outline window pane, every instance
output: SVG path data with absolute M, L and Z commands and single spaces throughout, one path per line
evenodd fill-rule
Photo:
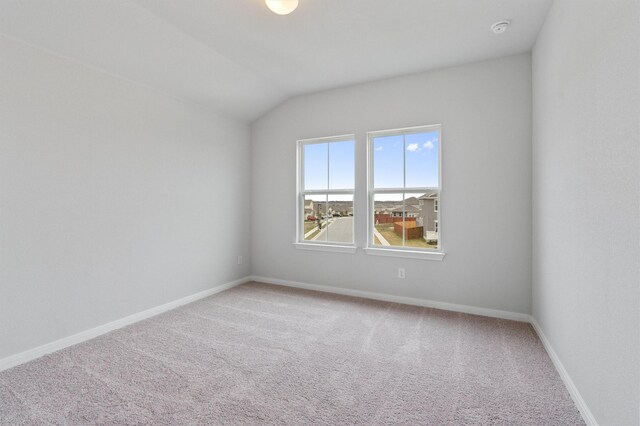
M 404 161 L 403 156 L 404 147 L 402 134 L 393 136 L 388 136 L 374 137 L 372 142 L 373 146 L 374 166 L 374 188 L 399 188 L 403 187 L 404 181 Z
M 328 189 L 328 143 L 317 143 L 315 144 L 304 144 L 304 189 Z
M 304 201 L 304 206 L 303 219 L 304 227 L 303 231 L 304 235 L 303 240 L 308 241 L 326 241 L 326 233 L 320 233 L 327 226 L 327 220 L 322 217 L 327 215 L 326 214 L 327 195 L 306 195 Z
M 383 246 L 403 246 L 403 241 L 402 234 L 396 231 L 396 224 L 402 225 L 403 219 L 403 193 L 396 194 L 374 194 L 374 234 L 373 239 L 374 245 Z
M 354 151 L 355 143 L 352 139 L 351 141 L 333 142 L 329 144 L 329 189 L 354 189 L 354 180 L 355 170 L 354 159 L 355 155 Z
M 353 227 L 354 223 L 353 210 L 353 195 L 328 195 L 328 225 L 324 231 L 327 235 L 327 241 L 329 242 L 353 244 Z
M 405 149 L 406 187 L 439 187 L 438 161 L 439 151 L 439 132 L 435 131 L 430 132 L 407 134 L 405 137 Z
M 432 193 L 426 194 L 399 193 L 395 194 L 374 194 L 374 245 L 419 248 L 438 248 L 438 234 L 435 228 L 437 224 L 437 213 L 434 206 L 438 194 Z

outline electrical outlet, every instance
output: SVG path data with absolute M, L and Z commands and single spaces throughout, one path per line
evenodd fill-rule
M 405 278 L 405 269 L 403 268 L 398 268 L 398 278 L 403 279 Z
M 243 263 L 243 258 L 240 254 L 237 259 L 237 264 L 240 265 Z

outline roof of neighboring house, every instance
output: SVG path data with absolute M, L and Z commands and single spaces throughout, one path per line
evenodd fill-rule
M 404 210 L 407 213 L 417 213 L 421 212 L 421 209 L 415 206 L 411 205 L 405 205 Z M 392 212 L 401 212 L 403 211 L 403 207 L 401 205 L 400 207 L 393 209 Z
M 306 201 L 305 204 L 305 208 L 310 208 L 310 206 L 313 206 L 313 200 L 308 200 L 310 201 Z
M 429 193 L 425 194 L 420 197 L 419 196 L 419 200 L 423 200 L 432 199 L 436 198 L 438 194 L 436 193 Z
M 419 203 L 419 202 L 418 198 L 414 197 L 410 197 L 405 200 L 405 205 L 418 205 Z
M 378 209 L 388 209 L 395 208 L 396 204 L 394 203 L 383 203 L 375 201 L 375 208 Z

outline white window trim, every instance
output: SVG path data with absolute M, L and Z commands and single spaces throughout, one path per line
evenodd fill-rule
M 371 255 L 409 258 L 441 261 L 444 257 L 441 218 L 441 206 L 439 202 L 437 214 L 437 219 L 439 224 L 438 239 L 438 248 L 432 249 L 394 246 L 390 248 L 385 248 L 374 244 L 374 220 L 375 194 L 406 192 L 422 192 L 437 191 L 439 201 L 442 190 L 442 128 L 441 124 L 418 126 L 367 132 L 366 136 L 367 150 L 367 197 L 368 201 L 367 210 L 367 245 L 364 250 L 366 254 Z M 381 188 L 375 189 L 373 172 L 374 162 L 374 155 L 373 138 L 380 136 L 414 132 L 419 133 L 438 130 L 438 181 L 439 185 L 437 188 L 425 187 Z
M 429 249 L 403 248 L 404 247 L 390 248 L 382 248 L 379 246 L 374 247 L 368 247 L 364 249 L 365 253 L 368 255 L 381 256 L 394 257 L 440 261 L 445 257 L 445 252 Z
M 355 163 L 354 166 L 354 188 L 350 189 L 304 190 L 304 150 L 302 149 L 304 145 L 354 140 L 354 162 L 355 160 L 355 134 L 340 135 L 325 137 L 304 139 L 298 140 L 296 144 L 297 171 L 296 200 L 296 238 L 294 245 L 297 249 L 349 253 L 355 253 L 357 249 L 355 242 L 355 182 L 356 178 L 355 173 Z M 310 241 L 304 240 L 304 207 L 305 195 L 312 195 L 314 194 L 339 195 L 352 195 L 354 216 L 354 225 L 352 231 L 352 244 L 335 243 L 324 241 Z
M 302 250 L 319 251 L 323 251 L 345 253 L 356 253 L 357 249 L 356 245 L 350 245 L 332 244 L 324 242 L 315 243 L 311 242 L 297 242 L 293 244 L 297 249 Z

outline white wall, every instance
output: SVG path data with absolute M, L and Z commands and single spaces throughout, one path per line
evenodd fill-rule
M 254 123 L 252 127 L 252 230 L 252 272 L 259 276 L 461 304 L 528 314 L 531 300 L 531 65 L 529 53 L 516 56 L 348 87 L 295 98 L 286 102 Z M 355 133 L 357 138 L 355 219 L 357 244 L 362 248 L 366 243 L 366 194 L 365 133 L 369 131 L 437 123 L 442 123 L 443 189 L 441 200 L 443 243 L 447 255 L 442 262 L 368 256 L 361 250 L 353 254 L 302 251 L 294 249 L 295 227 L 296 139 Z M 406 268 L 406 280 L 396 278 L 399 266 Z
M 639 424 L 640 398 L 640 204 L 640 17 L 639 2 L 630 0 L 562 0 L 555 3 L 534 49 L 533 60 L 534 115 L 533 182 L 534 230 L 533 268 L 533 313 L 596 420 L 603 425 Z
M 250 157 L 248 125 L 219 117 L 203 109 L 95 71 L 0 36 L 0 358 L 115 320 L 249 274 Z M 244 254 L 245 265 L 237 266 L 236 255 Z

